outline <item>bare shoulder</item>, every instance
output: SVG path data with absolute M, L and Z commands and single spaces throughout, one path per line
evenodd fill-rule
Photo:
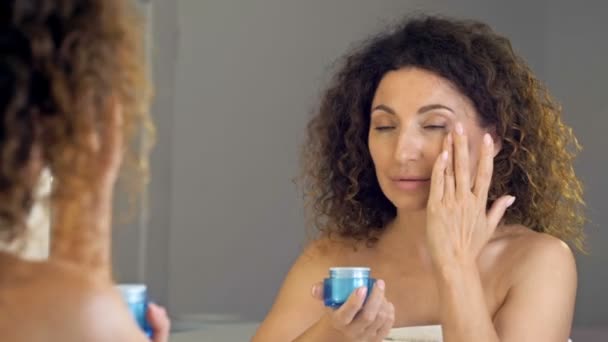
M 326 264 L 333 263 L 347 263 L 360 251 L 364 249 L 364 248 L 361 242 L 356 242 L 349 239 L 333 238 L 324 237 L 311 241 L 304 250 L 301 256 L 303 261 L 307 260 L 312 261 L 321 262 Z
M 329 267 L 345 263 L 344 259 L 348 258 L 349 250 L 347 246 L 339 241 L 324 238 L 312 241 L 305 247 L 292 266 L 287 275 L 283 287 L 286 288 L 291 288 L 294 281 L 299 285 L 296 287 L 305 287 L 309 289 L 316 283 L 322 281 L 324 277 L 327 277 Z
M 575 270 L 575 261 L 573 253 L 569 246 L 561 240 L 548 234 L 534 231 L 524 226 L 518 225 L 502 226 L 496 233 L 490 243 L 501 251 L 498 255 L 508 264 L 522 271 L 517 273 L 523 276 L 530 271 L 536 271 L 540 268 L 548 268 L 561 269 L 565 271 L 571 271 Z
M 500 269 L 508 275 L 509 281 L 508 293 L 501 307 L 494 317 L 494 323 L 501 339 L 511 341 L 566 340 L 570 331 L 574 309 L 577 283 L 576 265 L 574 256 L 568 245 L 559 239 L 550 235 L 536 232 L 521 226 L 514 226 L 501 229 L 491 243 L 502 247 L 499 259 Z
M 325 239 L 318 239 L 309 243 L 296 260 L 287 274 L 281 286 L 278 294 L 270 311 L 254 336 L 253 341 L 289 341 L 294 339 L 320 319 L 325 312 L 323 303 L 311 295 L 311 290 L 314 285 L 322 281 L 328 274 L 329 267 L 341 264 L 348 258 L 352 250 L 347 244 L 340 241 Z
M 0 277 L 0 326 L 4 337 L 10 336 L 9 340 L 19 342 L 48 340 L 105 342 L 121 340 L 126 341 L 145 341 L 144 337 L 138 330 L 116 291 L 111 284 L 89 276 L 82 269 L 68 264 L 53 262 L 30 262 L 2 253 L 0 259 L 2 270 Z

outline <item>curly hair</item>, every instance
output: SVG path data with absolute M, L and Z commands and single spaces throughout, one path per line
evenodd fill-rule
M 38 157 L 52 172 L 55 182 L 61 184 L 69 181 L 79 185 L 71 191 L 80 192 L 90 191 L 94 185 L 86 176 L 101 171 L 92 169 L 86 159 L 91 158 L 86 127 L 98 129 L 108 123 L 108 98 L 113 99 L 122 106 L 127 159 L 130 170 L 124 180 L 147 179 L 147 156 L 136 151 L 133 143 L 144 126 L 144 133 L 154 133 L 148 114 L 150 93 L 144 47 L 142 22 L 132 2 L 123 0 L 7 0 L 0 3 L 0 178 L 0 233 L 9 240 L 19 237 L 25 228 L 25 220 L 33 203 L 33 191 L 40 173 L 32 171 L 32 162 Z M 56 194 L 52 200 L 71 200 L 69 194 Z
M 497 136 L 502 142 L 502 149 L 494 160 L 494 174 L 488 198 L 488 205 L 504 194 L 514 195 L 517 200 L 504 216 L 505 224 L 523 224 L 534 231 L 547 233 L 573 244 L 578 250 L 584 250 L 583 226 L 585 222 L 582 186 L 574 171 L 573 160 L 580 147 L 571 129 L 561 121 L 561 108 L 549 94 L 546 88 L 534 75 L 523 59 L 515 53 L 509 40 L 493 31 L 487 24 L 469 20 L 458 20 L 435 16 L 422 16 L 407 20 L 395 28 L 371 38 L 345 57 L 321 100 L 319 110 L 309 123 L 303 152 L 302 183 L 307 209 L 316 227 L 323 236 L 337 235 L 373 244 L 386 226 L 396 215 L 396 208 L 384 195 L 379 186 L 368 147 L 371 103 L 378 84 L 387 72 L 406 67 L 418 67 L 434 73 L 450 81 L 471 100 L 479 114 L 480 124 L 484 127 L 495 127 Z

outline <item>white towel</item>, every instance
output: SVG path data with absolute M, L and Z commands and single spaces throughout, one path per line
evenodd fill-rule
M 385 341 L 392 341 L 415 342 L 442 342 L 442 331 L 440 325 L 430 325 L 428 326 L 417 326 L 396 328 L 392 328 L 389 334 Z
M 388 341 L 413 342 L 443 342 L 441 326 L 439 325 L 430 325 L 428 326 L 422 326 L 404 327 L 391 329 L 391 330 L 388 336 L 384 341 Z M 572 342 L 572 340 L 568 338 L 568 342 Z

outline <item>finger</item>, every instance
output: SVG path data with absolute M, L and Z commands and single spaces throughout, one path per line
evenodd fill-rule
M 456 196 L 460 199 L 464 199 L 471 192 L 470 179 L 468 141 L 466 134 L 465 134 L 463 125 L 460 122 L 456 124 L 456 134 L 454 137 L 454 152 L 455 164 Z
M 487 132 L 483 138 L 483 144 L 477 172 L 473 192 L 480 202 L 484 204 L 484 210 L 487 201 L 488 193 L 491 182 L 493 171 L 493 164 L 494 150 L 492 138 Z
M 365 331 L 363 335 L 366 336 L 372 337 L 373 340 L 379 339 L 379 340 L 383 339 L 380 336 L 380 331 L 385 325 L 387 321 L 391 319 L 390 309 L 389 307 L 390 303 L 384 298 L 380 309 L 376 316 L 374 323 L 368 327 Z
M 359 332 L 363 332 L 372 325 L 375 321 L 384 301 L 385 284 L 383 280 L 377 280 L 373 287 L 371 295 L 368 298 L 362 309 L 360 311 L 355 318 L 351 326 L 353 331 Z
M 446 167 L 448 158 L 448 153 L 445 149 L 438 157 L 434 164 L 431 179 L 431 184 L 429 197 L 429 201 L 439 202 L 443 199 L 444 193 L 444 171 Z
M 448 151 L 448 157 L 445 170 L 444 193 L 444 201 L 453 201 L 455 194 L 454 165 L 454 144 L 453 133 L 449 132 L 446 138 L 445 144 L 445 150 Z
M 170 327 L 171 323 L 165 309 L 153 303 L 148 304 L 147 318 L 153 333 L 153 342 L 167 342 L 169 337 Z
M 489 228 L 493 231 L 497 226 L 501 219 L 502 219 L 507 208 L 511 206 L 515 202 L 515 197 L 511 196 L 503 196 L 495 201 L 492 206 L 488 213 L 487 220 Z
M 354 319 L 356 315 L 360 310 L 365 300 L 368 291 L 367 287 L 360 287 L 352 293 L 344 304 L 338 309 L 330 313 L 335 316 L 333 318 L 343 326 L 349 325 Z
M 392 303 L 388 303 L 388 317 L 380 328 L 377 333 L 377 337 L 378 337 L 380 341 L 387 337 L 391 330 L 393 326 L 395 318 L 395 312 L 394 307 Z
M 313 285 L 311 289 L 311 294 L 313 297 L 314 298 L 318 300 L 324 300 L 324 293 L 323 284 L 322 282 L 318 282 Z

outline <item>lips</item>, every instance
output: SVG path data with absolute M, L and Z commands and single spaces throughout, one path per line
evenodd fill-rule
M 426 181 L 430 180 L 430 177 L 423 175 L 402 174 L 397 175 L 389 177 L 394 181 Z
M 396 187 L 402 190 L 415 190 L 423 188 L 427 186 L 430 182 L 430 178 L 418 177 L 406 176 L 404 177 L 399 177 L 392 180 Z

